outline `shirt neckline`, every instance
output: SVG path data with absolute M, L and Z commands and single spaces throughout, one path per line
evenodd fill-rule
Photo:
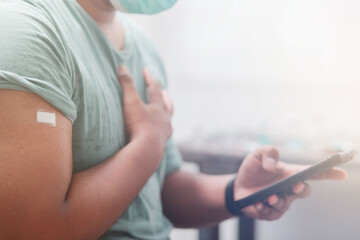
M 124 33 L 124 46 L 122 50 L 117 49 L 110 41 L 102 30 L 92 17 L 88 14 L 76 0 L 72 0 L 72 1 L 79 12 L 86 20 L 87 22 L 90 26 L 103 40 L 110 49 L 112 53 L 113 53 L 118 57 L 123 60 L 128 59 L 131 55 L 133 51 L 132 50 L 133 46 L 132 35 L 127 23 L 126 23 L 124 15 L 118 12 L 116 13 L 116 17 L 120 18 Z

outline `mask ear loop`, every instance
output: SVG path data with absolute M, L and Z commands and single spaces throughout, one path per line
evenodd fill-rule
M 46 111 L 42 109 L 38 109 L 37 112 L 37 122 L 39 123 L 51 125 L 51 126 L 56 127 L 56 113 L 54 112 L 46 112 Z

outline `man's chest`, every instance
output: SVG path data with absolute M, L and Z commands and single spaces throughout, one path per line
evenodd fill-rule
M 80 73 L 77 79 L 73 97 L 78 109 L 77 118 L 73 125 L 73 145 L 74 167 L 74 171 L 80 171 L 96 165 L 107 159 L 121 148 L 126 145 L 125 126 L 123 111 L 122 98 L 123 92 L 117 78 L 117 71 L 113 69 L 112 63 L 105 64 L 99 63 L 86 65 L 92 67 L 85 67 L 86 63 L 80 70 Z M 142 63 L 137 59 L 131 59 L 123 63 L 130 71 L 133 77 L 138 93 L 143 100 L 146 101 L 146 88 L 142 73 Z

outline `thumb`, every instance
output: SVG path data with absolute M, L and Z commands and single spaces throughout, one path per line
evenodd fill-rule
M 274 147 L 269 146 L 267 147 L 263 147 L 261 150 L 261 155 L 263 168 L 267 171 L 273 171 L 277 169 L 277 165 L 279 161 L 279 151 Z
M 277 163 L 276 159 L 273 159 L 275 158 L 268 156 L 270 157 L 265 158 L 263 161 L 263 168 L 268 171 L 272 171 L 276 169 L 277 165 Z
M 124 100 L 134 100 L 139 99 L 138 93 L 137 93 L 135 85 L 132 77 L 129 71 L 126 67 L 122 66 L 119 66 L 118 69 L 118 79 L 123 91 L 123 96 Z

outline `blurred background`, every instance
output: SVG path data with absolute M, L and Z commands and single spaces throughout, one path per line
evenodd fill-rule
M 334 152 L 345 150 L 358 150 L 360 146 L 360 113 L 357 106 L 360 101 L 360 27 L 360 0 L 179 0 L 177 4 L 170 10 L 155 16 L 131 16 L 150 35 L 164 62 L 168 76 L 170 93 L 175 105 L 175 113 L 173 122 L 175 139 L 180 146 L 191 146 L 200 150 L 226 154 L 236 151 L 248 152 L 260 145 L 271 144 L 280 148 L 282 160 L 299 163 L 308 163 L 317 161 Z M 360 157 L 344 167 L 349 171 L 349 178 L 342 182 L 321 182 L 313 184 L 313 194 L 307 199 L 298 201 L 282 219 L 274 222 L 256 222 L 256 240 L 281 239 L 340 239 L 353 240 L 360 239 L 360 230 L 357 225 L 360 221 L 360 195 L 359 191 L 360 177 Z M 221 239 L 236 239 L 236 220 L 231 220 L 221 225 Z M 196 230 L 186 232 L 175 230 L 173 239 L 197 239 Z

